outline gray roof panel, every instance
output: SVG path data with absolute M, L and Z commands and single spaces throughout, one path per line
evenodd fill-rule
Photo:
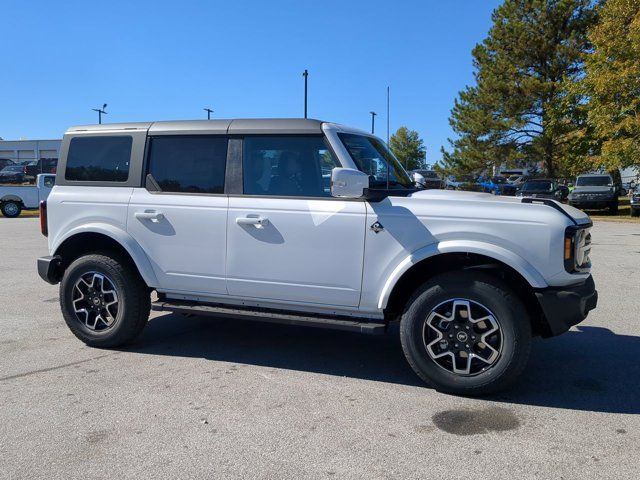
M 231 134 L 322 134 L 322 121 L 312 119 L 286 118 L 278 118 L 276 119 L 236 119 L 232 120 L 228 132 Z
M 169 135 L 208 134 L 226 134 L 229 126 L 232 120 L 217 120 L 199 120 L 177 121 L 166 121 L 154 122 L 149 129 L 149 135 Z

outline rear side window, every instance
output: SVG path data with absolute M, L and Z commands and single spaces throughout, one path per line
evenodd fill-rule
M 226 165 L 227 145 L 228 141 L 226 137 L 197 136 L 193 137 L 153 137 L 150 144 L 148 173 L 162 192 L 214 194 L 224 194 L 224 182 Z
M 65 175 L 65 180 L 78 181 L 123 182 L 128 181 L 132 142 L 132 136 L 88 136 L 73 138 L 70 143 L 66 166 Z

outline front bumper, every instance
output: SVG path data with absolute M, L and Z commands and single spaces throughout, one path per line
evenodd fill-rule
M 585 281 L 580 284 L 562 287 L 550 287 L 543 289 L 536 290 L 535 294 L 538 300 L 550 330 L 550 336 L 555 336 L 564 333 L 572 326 L 582 322 L 590 311 L 596 308 L 597 304 L 598 296 L 592 276 L 590 275 Z
M 61 256 L 57 255 L 55 256 L 48 256 L 37 258 L 37 264 L 38 274 L 42 279 L 51 284 L 56 284 L 60 282 L 61 278 L 61 271 L 62 261 Z
M 569 203 L 570 205 L 580 209 L 602 209 L 607 208 L 616 200 L 613 198 L 605 198 L 601 199 L 583 199 L 569 199 Z

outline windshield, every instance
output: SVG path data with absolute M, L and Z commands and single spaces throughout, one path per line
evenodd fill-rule
M 492 179 L 494 183 L 499 184 L 504 184 L 506 183 L 506 179 L 503 177 L 495 177 Z
M 534 182 L 526 182 L 523 187 L 521 191 L 551 191 L 553 186 L 552 182 L 548 181 L 538 181 Z
M 414 184 L 398 161 L 388 149 L 384 143 L 375 137 L 354 134 L 340 133 L 338 135 L 359 170 L 369 175 L 369 184 L 372 189 L 382 189 L 387 187 L 387 175 L 389 188 L 407 188 L 414 189 Z
M 1 170 L 3 172 L 22 172 L 23 168 L 24 167 L 18 166 L 8 166 Z
M 520 177 L 519 175 L 511 175 L 508 179 L 509 182 L 513 182 L 517 181 Z
M 587 176 L 583 177 L 578 177 L 576 182 L 576 186 L 608 186 L 612 184 L 612 179 L 608 176 Z

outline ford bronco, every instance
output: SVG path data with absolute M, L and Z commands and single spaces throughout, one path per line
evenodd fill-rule
M 591 221 L 584 212 L 549 199 L 501 197 L 483 193 L 418 189 L 381 139 L 360 130 L 310 119 L 234 120 L 160 122 L 81 126 L 69 129 L 64 136 L 55 188 L 41 207 L 41 229 L 48 238 L 50 256 L 37 259 L 38 274 L 50 284 L 60 283 L 60 306 L 67 325 L 77 337 L 91 347 L 114 348 L 133 341 L 143 329 L 152 310 L 325 327 L 368 333 L 384 333 L 392 322 L 398 322 L 403 353 L 417 375 L 440 391 L 469 395 L 485 394 L 505 387 L 522 373 L 529 355 L 532 336 L 551 337 L 582 321 L 596 305 L 597 295 L 590 272 Z

